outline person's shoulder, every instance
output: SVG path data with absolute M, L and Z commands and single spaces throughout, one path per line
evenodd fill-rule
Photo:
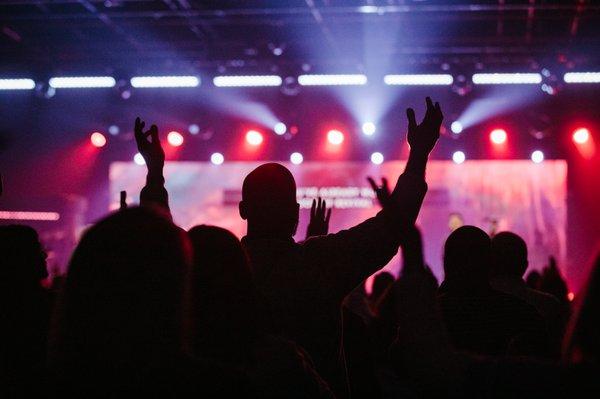
M 527 293 L 531 302 L 535 304 L 536 308 L 548 315 L 556 314 L 561 312 L 561 303 L 556 297 L 552 295 L 535 289 L 527 288 Z
M 522 314 L 528 314 L 538 316 L 539 314 L 535 307 L 524 300 L 513 295 L 503 292 L 496 290 L 492 290 L 496 301 L 502 304 L 503 307 L 511 309 L 516 311 L 517 310 Z
M 560 306 L 560 302 L 555 296 L 548 293 L 533 289 L 528 287 L 527 290 L 530 296 L 534 297 L 537 300 L 546 304 L 550 306 L 554 306 L 558 307 Z

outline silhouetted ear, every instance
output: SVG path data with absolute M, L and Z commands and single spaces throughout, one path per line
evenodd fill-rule
M 247 220 L 247 210 L 244 202 L 240 200 L 239 205 L 239 212 L 240 216 L 243 220 Z

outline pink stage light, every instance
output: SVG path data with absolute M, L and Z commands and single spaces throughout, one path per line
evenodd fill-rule
M 574 143 L 579 144 L 584 144 L 588 142 L 590 138 L 590 130 L 584 127 L 580 127 L 582 128 L 577 128 L 573 133 L 572 138 Z
M 493 129 L 490 134 L 490 138 L 491 142 L 498 145 L 500 144 L 504 144 L 507 140 L 507 134 L 505 130 L 503 129 Z
M 107 141 L 106 137 L 101 133 L 97 132 L 95 132 L 91 134 L 90 139 L 91 142 L 94 147 L 100 148 L 106 145 Z
M 345 139 L 344 135 L 341 131 L 337 130 L 329 130 L 327 134 L 327 139 L 330 144 L 335 145 L 341 145 Z
M 60 214 L 56 212 L 48 212 L 26 211 L 0 211 L 0 220 L 10 220 L 33 221 L 58 221 L 60 218 Z
M 182 145 L 184 141 L 184 138 L 182 134 L 176 131 L 170 131 L 167 136 L 167 140 L 170 145 L 174 147 L 178 147 Z
M 259 132 L 255 130 L 250 130 L 246 132 L 246 136 L 245 136 L 247 143 L 253 146 L 257 146 L 263 143 L 264 139 L 262 134 Z

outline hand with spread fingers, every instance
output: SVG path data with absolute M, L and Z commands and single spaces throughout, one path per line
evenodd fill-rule
M 379 186 L 372 177 L 367 177 L 367 179 L 376 195 L 376 196 L 381 207 L 384 209 L 390 200 L 391 192 L 389 188 L 388 181 L 384 176 L 382 179 L 382 184 L 383 185 Z
M 406 110 L 409 124 L 407 139 L 410 146 L 411 150 L 427 156 L 432 150 L 440 135 L 440 129 L 443 119 L 442 109 L 437 101 L 434 105 L 430 97 L 426 97 L 426 102 L 427 106 L 425 115 L 421 123 L 417 125 L 415 112 L 411 107 Z
M 313 200 L 311 208 L 310 219 L 309 224 L 307 228 L 306 238 L 323 235 L 327 235 L 329 227 L 329 221 L 331 216 L 332 208 L 326 209 L 326 201 L 319 198 L 317 203 L 317 200 Z
M 165 152 L 161 145 L 159 137 L 158 129 L 156 125 L 152 125 L 149 130 L 144 132 L 145 122 L 138 117 L 135 121 L 134 135 L 139 153 L 143 156 L 149 171 L 162 171 L 165 160 Z

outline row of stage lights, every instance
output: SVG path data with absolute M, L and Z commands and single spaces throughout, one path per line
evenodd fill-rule
M 576 146 L 581 146 L 586 145 L 590 141 L 591 135 L 589 129 L 581 127 L 574 130 L 572 134 L 572 140 Z M 489 139 L 492 144 L 496 146 L 501 146 L 505 145 L 508 139 L 508 134 L 504 129 L 498 128 L 492 130 L 489 135 Z M 339 130 L 332 129 L 328 131 L 326 136 L 328 143 L 334 146 L 341 146 L 345 140 L 345 134 Z M 248 130 L 245 135 L 245 139 L 248 144 L 255 147 L 260 146 L 264 141 L 264 137 L 262 133 L 256 130 Z M 175 147 L 179 147 L 183 145 L 184 141 L 184 136 L 180 133 L 176 131 L 172 131 L 167 134 L 167 141 L 170 146 Z M 93 132 L 90 137 L 91 144 L 95 147 L 99 148 L 104 147 L 107 143 L 107 139 L 105 135 L 99 132 Z M 539 163 L 543 162 L 545 158 L 544 153 L 540 150 L 536 150 L 531 153 L 530 159 L 535 163 Z M 453 163 L 462 164 L 466 159 L 466 154 L 462 151 L 455 151 L 452 156 Z M 211 155 L 210 160 L 214 165 L 220 165 L 226 160 L 222 153 L 216 152 Z M 373 152 L 370 157 L 372 163 L 378 165 L 384 163 L 384 155 L 379 152 Z M 293 152 L 290 156 L 290 163 L 297 165 L 302 163 L 304 159 L 300 152 Z M 144 165 L 144 160 L 140 153 L 134 155 L 134 162 L 139 165 Z M 371 134 L 370 124 L 366 133 L 363 124 L 363 133 L 371 135 L 375 131 L 375 127 L 373 123 L 373 129 Z
M 365 85 L 369 82 L 367 76 L 362 74 L 322 74 L 320 75 L 301 75 L 296 78 L 292 77 L 283 78 L 277 75 L 245 75 L 217 76 L 213 78 L 213 85 L 217 87 L 275 87 L 289 83 L 288 78 L 302 86 L 355 86 Z M 477 73 L 472 75 L 472 83 L 476 85 L 491 85 L 540 84 L 543 80 L 542 73 Z M 130 85 L 134 88 L 165 88 L 196 87 L 201 85 L 200 76 L 137 76 L 130 79 Z M 111 76 L 70 76 L 66 77 L 51 77 L 48 82 L 49 87 L 53 89 L 96 88 L 109 88 L 117 86 L 117 80 Z M 448 86 L 454 84 L 454 77 L 449 74 L 395 74 L 384 76 L 383 81 L 386 85 L 398 86 L 433 85 Z M 568 72 L 563 75 L 564 83 L 600 83 L 600 72 Z M 36 83 L 33 79 L 25 78 L 9 79 L 0 79 L 0 90 L 31 90 L 36 87 Z

